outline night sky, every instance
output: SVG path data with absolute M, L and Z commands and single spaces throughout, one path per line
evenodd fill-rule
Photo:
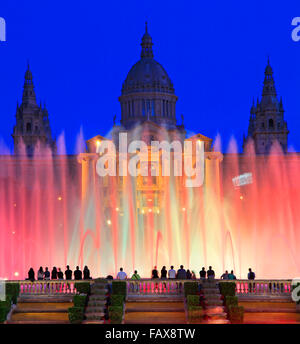
M 69 154 L 74 152 L 76 139 L 82 126 L 85 140 L 98 134 L 106 135 L 112 126 L 114 114 L 120 120 L 120 106 L 118 100 L 123 82 L 131 66 L 139 59 L 141 39 L 146 21 L 154 43 L 154 57 L 166 69 L 174 84 L 176 94 L 179 98 L 177 105 L 177 116 L 180 124 L 180 114 L 184 114 L 186 129 L 214 138 L 220 133 L 225 152 L 231 138 L 235 137 L 241 150 L 243 132 L 247 132 L 250 108 L 253 98 L 261 96 L 264 71 L 269 54 L 278 94 L 282 97 L 289 130 L 289 145 L 300 152 L 300 42 L 294 42 L 291 37 L 293 17 L 300 17 L 300 0 L 287 2 L 261 1 L 140 1 L 2 1 L 0 5 L 0 16 L 6 20 L 7 30 L 7 42 L 0 42 L 0 113 L 1 117 L 0 136 L 11 149 L 13 143 L 11 135 L 15 120 L 16 103 L 21 101 L 23 82 L 28 58 L 33 74 L 38 101 L 46 101 L 53 133 L 58 138 L 64 131 Z

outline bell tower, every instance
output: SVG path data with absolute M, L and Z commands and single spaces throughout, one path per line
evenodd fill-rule
M 21 105 L 17 104 L 16 115 L 16 124 L 14 127 L 12 136 L 14 140 L 14 154 L 26 154 L 29 156 L 36 154 L 47 148 L 51 150 L 54 155 L 56 152 L 56 145 L 55 141 L 52 137 L 49 120 L 48 113 L 46 106 L 42 107 L 42 105 L 38 106 L 37 103 L 32 74 L 29 64 L 28 65 L 25 75 L 22 100 Z
M 257 154 L 269 154 L 272 144 L 277 141 L 281 145 L 283 152 L 287 152 L 288 138 L 288 134 L 287 123 L 284 119 L 284 111 L 282 99 L 278 100 L 273 75 L 273 70 L 270 64 L 269 57 L 268 60 L 265 73 L 265 75 L 262 96 L 261 101 L 257 100 L 256 104 L 253 102 L 250 112 L 250 117 L 248 131 L 248 135 L 243 144 L 244 149 L 249 138 L 253 139 L 255 146 L 255 150 Z

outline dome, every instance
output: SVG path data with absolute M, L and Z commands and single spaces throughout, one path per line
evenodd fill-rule
M 170 93 L 174 94 L 174 88 L 170 78 L 164 68 L 156 61 L 152 58 L 145 57 L 140 59 L 137 63 L 133 65 L 128 74 L 122 88 L 122 95 L 126 94 L 140 92 L 155 92 Z

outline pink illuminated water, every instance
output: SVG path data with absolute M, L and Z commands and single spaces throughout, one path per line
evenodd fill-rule
M 220 164 L 220 183 L 211 176 L 207 168 L 205 185 L 199 188 L 182 188 L 174 178 L 164 177 L 161 183 L 159 200 L 155 200 L 155 188 L 150 184 L 144 195 L 139 193 L 135 178 L 124 177 L 121 195 L 116 178 L 110 177 L 107 186 L 103 187 L 101 179 L 92 166 L 87 176 L 82 175 L 82 165 L 77 156 L 64 156 L 64 141 L 62 137 L 59 146 L 61 155 L 54 157 L 47 151 L 41 156 L 16 158 L 11 155 L 1 155 L 0 169 L 0 277 L 11 279 L 25 279 L 30 266 L 37 270 L 40 266 L 61 267 L 63 271 L 68 263 L 71 267 L 88 265 L 93 277 L 115 274 L 122 265 L 129 276 L 136 268 L 142 277 L 148 278 L 154 265 L 160 267 L 174 265 L 177 269 L 180 264 L 195 271 L 197 276 L 202 266 L 212 265 L 218 277 L 225 269 L 234 271 L 238 278 L 246 278 L 249 266 L 255 271 L 258 278 L 292 278 L 300 275 L 300 258 L 298 253 L 300 248 L 300 156 L 290 153 L 284 156 L 276 146 L 268 156 L 255 156 L 249 147 L 247 156 L 237 155 L 234 141 L 230 146 L 228 153 Z M 237 187 L 233 185 L 232 179 L 245 173 L 252 173 L 252 183 Z M 138 203 L 144 205 L 144 211 L 137 207 Z

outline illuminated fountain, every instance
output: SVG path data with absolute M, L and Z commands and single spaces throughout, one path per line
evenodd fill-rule
M 300 160 L 297 154 L 282 155 L 276 146 L 269 156 L 254 156 L 248 146 L 248 153 L 243 156 L 236 154 L 235 142 L 232 143 L 222 162 L 222 154 L 215 152 L 206 153 L 204 186 L 196 188 L 182 187 L 181 178 L 173 177 L 99 177 L 96 172 L 97 153 L 82 153 L 76 157 L 60 155 L 54 157 L 50 154 L 31 158 L 2 155 L 0 169 L 0 277 L 11 279 L 23 279 L 32 265 L 36 272 L 39 266 L 60 267 L 64 270 L 65 266 L 88 265 L 94 277 L 115 274 L 121 266 L 130 274 L 137 268 L 142 277 L 149 277 L 153 266 L 173 265 L 177 267 L 181 264 L 197 273 L 204 266 L 212 265 L 218 277 L 225 269 L 234 270 L 238 278 L 245 278 L 249 267 L 255 271 L 258 278 L 292 278 L 300 274 L 300 259 L 297 254 L 300 247 L 300 210 Z M 59 151 L 63 152 L 64 143 L 61 139 Z

